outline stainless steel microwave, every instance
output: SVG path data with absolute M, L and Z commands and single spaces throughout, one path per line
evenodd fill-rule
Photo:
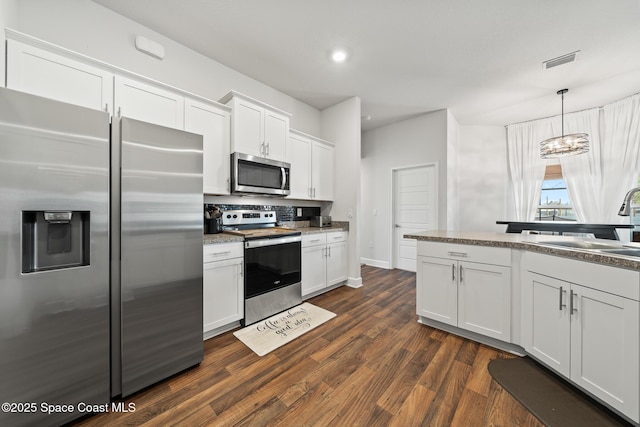
M 236 152 L 231 155 L 231 192 L 234 194 L 258 194 L 276 196 L 286 196 L 290 194 L 290 185 L 289 181 L 290 169 L 289 163 L 259 157 Z

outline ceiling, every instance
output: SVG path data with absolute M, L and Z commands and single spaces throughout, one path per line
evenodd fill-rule
M 640 0 L 286 0 L 92 0 L 217 61 L 319 109 L 323 109 L 353 96 L 361 98 L 363 116 L 370 115 L 371 119 L 362 121 L 363 130 L 370 129 L 431 111 L 448 108 L 461 125 L 504 125 L 560 114 L 560 100 L 556 90 L 570 88 L 565 100 L 565 112 L 594 107 L 640 92 Z M 576 62 L 543 71 L 542 62 L 575 51 L 580 51 Z M 329 51 L 336 46 L 346 47 L 352 56 L 339 65 L 329 60 Z

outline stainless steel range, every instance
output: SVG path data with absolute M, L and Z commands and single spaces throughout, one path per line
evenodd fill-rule
M 233 210 L 223 212 L 222 219 L 223 231 L 244 237 L 244 271 L 245 305 L 243 325 L 248 325 L 283 311 L 301 303 L 301 232 L 277 226 L 276 211 Z

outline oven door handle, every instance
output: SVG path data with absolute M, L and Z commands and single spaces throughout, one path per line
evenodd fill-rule
M 290 243 L 301 242 L 301 235 L 297 235 L 293 236 L 286 236 L 275 238 L 256 239 L 256 240 L 245 241 L 245 249 L 257 248 L 259 247 L 272 246 L 282 244 Z
M 283 190 L 286 188 L 287 180 L 286 172 L 285 167 L 281 167 L 281 182 L 282 180 L 281 190 Z

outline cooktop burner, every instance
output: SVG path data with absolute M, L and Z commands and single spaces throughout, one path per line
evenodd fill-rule
M 242 236 L 247 240 L 254 239 L 279 237 L 289 235 L 301 235 L 300 231 L 277 226 L 277 217 L 275 211 L 236 210 L 223 211 L 222 217 L 223 231 L 227 233 Z

